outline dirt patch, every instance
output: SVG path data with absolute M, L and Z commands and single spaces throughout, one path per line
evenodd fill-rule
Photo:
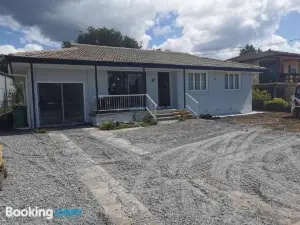
M 291 116 L 291 114 L 283 112 L 268 112 L 264 113 L 256 114 L 241 116 L 229 117 L 221 119 L 224 121 L 233 122 L 231 123 L 240 124 L 251 125 L 258 126 L 256 125 L 262 126 L 266 128 L 270 128 L 274 130 L 283 130 L 287 131 L 300 132 L 300 119 Z

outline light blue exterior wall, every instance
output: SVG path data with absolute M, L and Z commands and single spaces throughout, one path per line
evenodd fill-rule
M 224 89 L 225 78 L 225 74 L 231 72 L 213 71 L 190 71 L 186 70 L 186 92 L 194 98 L 199 102 L 199 114 L 203 114 L 222 115 L 240 113 L 247 113 L 252 111 L 252 83 L 253 73 L 242 73 L 232 72 L 232 74 L 240 74 L 240 90 L 229 91 Z M 207 91 L 190 91 L 188 88 L 188 72 L 206 72 L 208 75 L 208 84 Z
M 185 79 L 185 91 L 199 102 L 199 106 L 198 110 L 199 114 L 209 113 L 213 115 L 221 115 L 237 113 L 247 113 L 252 111 L 252 73 L 240 73 L 241 77 L 240 90 L 231 92 L 224 90 L 224 75 L 229 72 L 217 71 L 192 71 L 186 70 Z M 39 110 L 38 107 L 38 95 L 37 84 L 40 82 L 55 82 L 59 83 L 70 82 L 80 82 L 84 84 L 85 122 L 90 122 L 89 113 L 95 109 L 95 100 L 96 96 L 95 89 L 95 74 L 94 67 L 90 66 L 74 66 L 52 65 L 34 65 L 34 72 L 36 103 L 37 124 L 39 124 L 38 117 Z M 185 108 L 184 103 L 184 79 L 183 70 L 151 69 L 146 69 L 146 78 L 147 94 L 158 104 L 158 81 L 157 77 L 158 72 L 169 72 L 170 76 L 170 96 L 171 108 L 176 108 L 181 109 Z M 207 91 L 188 91 L 188 72 L 206 72 L 208 75 L 208 86 Z M 136 71 L 142 71 L 142 68 L 117 68 L 97 67 L 98 77 L 98 85 L 99 95 L 108 95 L 108 82 L 107 71 L 111 70 Z M 29 106 L 30 123 L 32 128 L 33 122 L 33 112 L 31 78 L 28 64 L 23 64 L 27 71 Z

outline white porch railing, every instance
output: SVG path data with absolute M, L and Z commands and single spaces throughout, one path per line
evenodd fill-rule
M 124 110 L 141 109 L 145 109 L 152 115 L 154 119 L 156 119 L 156 115 L 157 105 L 151 97 L 147 94 L 132 94 L 128 95 L 100 95 L 98 96 L 99 106 L 99 110 L 100 112 L 111 111 L 120 111 Z
M 199 107 L 199 102 L 195 100 L 192 96 L 187 93 L 186 94 L 186 108 L 190 111 L 195 115 L 196 115 L 198 119 L 199 115 L 199 113 L 198 109 L 199 111 L 198 105 Z
M 145 94 L 146 98 L 146 108 L 148 112 L 152 115 L 155 120 L 156 118 L 157 105 L 154 101 L 148 94 Z
M 100 106 L 99 111 L 119 111 L 133 109 L 145 109 L 145 94 L 131 94 L 127 95 L 99 95 L 98 98 L 99 104 Z

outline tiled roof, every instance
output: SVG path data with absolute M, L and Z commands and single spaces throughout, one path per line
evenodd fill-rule
M 277 56 L 283 56 L 296 57 L 300 58 L 300 54 L 295 53 L 291 53 L 278 51 L 268 50 L 269 51 L 259 52 L 261 53 L 244 54 L 240 56 L 235 57 L 227 60 L 229 61 L 242 62 L 246 62 L 262 58 L 272 57 Z
M 199 67 L 217 67 L 228 68 L 261 70 L 265 68 L 252 65 L 244 64 L 233 62 L 229 62 L 213 59 L 200 57 L 186 53 L 152 50 L 145 50 L 129 48 L 115 47 L 102 46 L 79 44 L 72 44 L 70 48 L 55 50 L 47 50 L 31 52 L 23 52 L 9 55 L 10 61 L 13 61 L 14 57 L 41 59 L 52 59 L 71 60 L 75 60 L 97 62 L 133 63 L 138 64 L 147 64 L 170 65 L 178 66 Z

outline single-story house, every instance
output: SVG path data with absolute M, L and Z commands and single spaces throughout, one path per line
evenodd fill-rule
M 214 115 L 238 113 L 247 113 L 252 111 L 252 81 L 253 73 L 264 72 L 264 67 L 233 62 L 228 62 L 195 56 L 191 54 L 167 51 L 147 50 L 79 44 L 72 44 L 71 47 L 57 50 L 49 50 L 11 54 L 6 56 L 9 63 L 9 73 L 14 76 L 21 76 L 26 82 L 26 87 L 28 111 L 28 123 L 30 128 L 66 124 L 87 123 L 91 121 L 90 114 L 94 112 L 101 113 L 117 113 L 123 110 L 138 109 L 145 109 L 155 118 L 157 110 L 162 108 L 187 109 L 197 115 L 208 113 Z

